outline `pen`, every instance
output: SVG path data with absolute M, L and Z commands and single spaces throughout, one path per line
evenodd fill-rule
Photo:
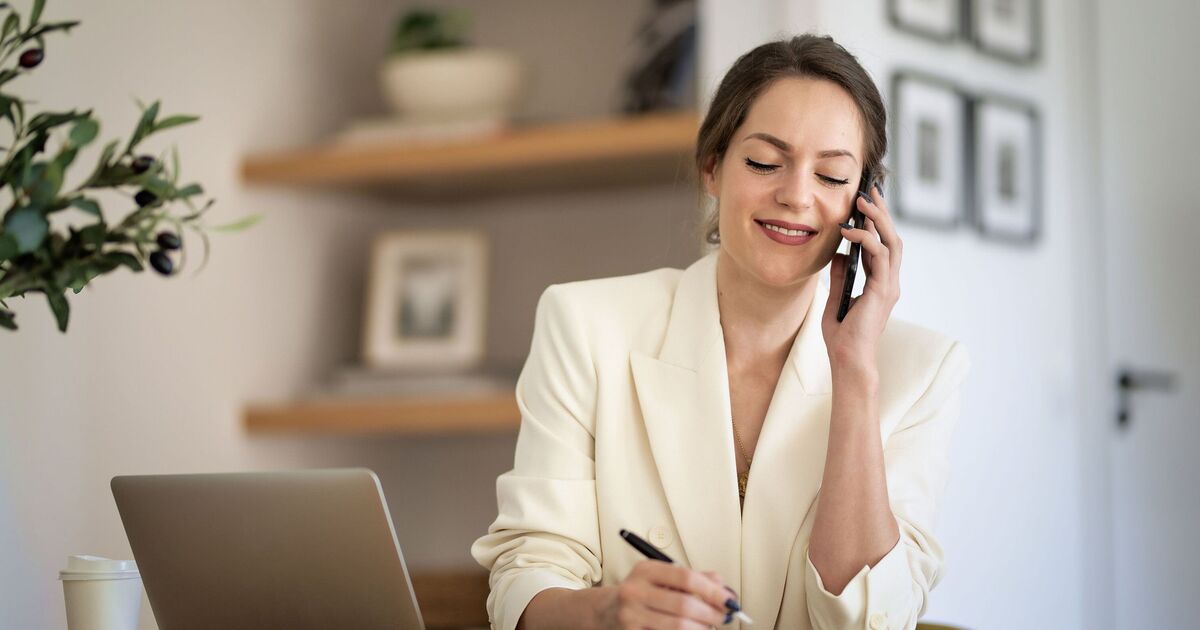
M 649 559 L 662 561 L 671 564 L 675 564 L 671 558 L 635 534 L 625 529 L 620 529 L 620 536 L 632 546 Z M 734 616 L 738 617 L 742 622 L 750 625 L 754 624 L 751 618 L 742 611 L 739 603 L 732 598 L 726 601 L 726 606 L 729 612 L 726 623 Z M 733 591 L 726 586 L 727 590 Z

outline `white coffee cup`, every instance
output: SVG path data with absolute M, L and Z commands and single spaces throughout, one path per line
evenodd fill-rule
M 69 557 L 67 568 L 61 571 L 59 577 L 63 584 L 68 626 L 68 630 L 137 630 L 143 589 L 139 572 L 133 560 L 117 560 L 87 555 L 74 555 Z

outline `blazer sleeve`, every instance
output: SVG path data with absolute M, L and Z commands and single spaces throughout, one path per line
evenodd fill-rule
M 838 596 L 826 590 L 805 545 L 806 569 L 806 597 L 811 621 L 816 630 L 860 628 L 881 629 L 912 629 L 927 608 L 929 593 L 942 577 L 943 551 L 931 533 L 937 506 L 947 482 L 949 442 L 959 414 L 960 402 L 959 388 L 970 367 L 969 355 L 960 343 L 953 342 L 928 388 L 907 412 L 885 443 L 884 452 L 889 501 L 900 530 L 900 536 L 894 548 L 872 567 L 865 565 Z
M 487 608 L 493 629 L 513 630 L 530 600 L 542 590 L 555 587 L 582 589 L 601 582 L 601 554 L 595 486 L 594 449 L 594 425 L 597 379 L 582 321 L 563 297 L 562 285 L 553 285 L 544 291 L 537 305 L 531 349 L 516 386 L 516 398 L 521 416 L 513 468 L 497 478 L 498 517 L 471 547 L 472 557 L 490 572 Z

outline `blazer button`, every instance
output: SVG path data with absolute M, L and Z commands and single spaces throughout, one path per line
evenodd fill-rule
M 670 546 L 673 542 L 673 538 L 669 529 L 663 525 L 656 525 L 651 527 L 648 533 L 648 541 L 660 549 L 664 549 Z
M 869 620 L 869 628 L 872 630 L 880 630 L 886 628 L 886 613 L 874 613 Z

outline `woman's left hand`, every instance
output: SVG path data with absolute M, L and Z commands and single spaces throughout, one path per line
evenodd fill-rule
M 875 368 L 878 340 L 900 295 L 899 276 L 902 254 L 902 245 L 886 203 L 877 188 L 872 187 L 870 201 L 859 194 L 855 202 L 866 217 L 864 229 L 841 229 L 842 235 L 848 240 L 862 245 L 860 264 L 867 275 L 863 293 L 850 301 L 850 308 L 841 323 L 836 319 L 848 260 L 848 255 L 835 253 L 830 272 L 830 291 L 821 326 L 832 366 L 851 361 L 860 367 Z

